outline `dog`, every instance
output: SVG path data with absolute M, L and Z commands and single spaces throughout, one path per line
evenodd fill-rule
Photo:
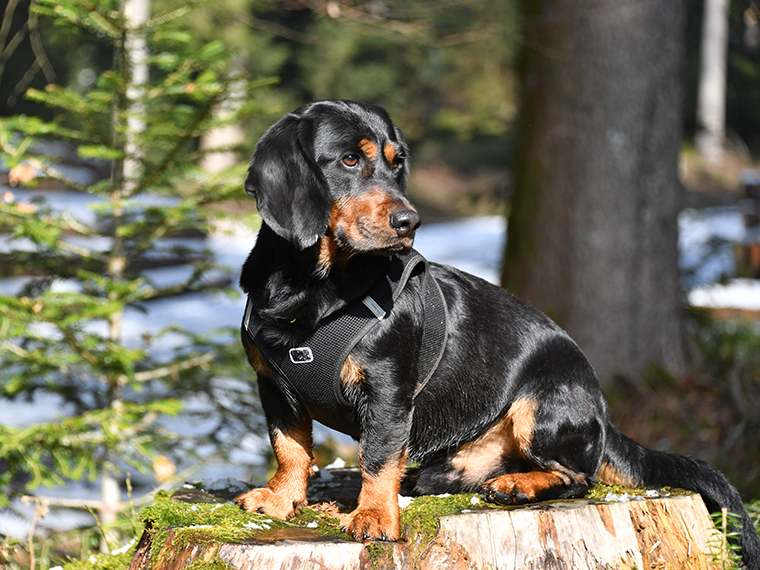
M 418 462 L 414 494 L 481 492 L 488 501 L 508 505 L 581 497 L 597 481 L 628 486 L 671 486 L 699 492 L 712 512 L 724 507 L 740 516 L 740 546 L 746 566 L 760 569 L 760 542 L 737 491 L 720 472 L 707 463 L 686 456 L 649 450 L 621 433 L 611 424 L 607 403 L 592 366 L 570 337 L 547 317 L 507 291 L 461 271 L 414 257 L 412 245 L 421 218 L 406 196 L 410 150 L 384 108 L 349 101 L 329 100 L 308 103 L 274 123 L 259 140 L 246 177 L 245 191 L 256 199 L 263 225 L 241 272 L 240 285 L 249 298 L 240 338 L 255 373 L 278 469 L 266 486 L 241 494 L 236 500 L 242 508 L 284 519 L 306 504 L 307 481 L 312 474 L 312 419 L 317 419 L 357 438 L 362 485 L 357 508 L 342 519 L 344 530 L 355 538 L 396 541 L 400 538 L 398 494 L 408 461 Z M 317 330 L 349 312 L 369 312 L 358 333 L 336 347 L 344 325 L 334 325 L 317 350 Z M 425 338 L 427 329 L 439 331 L 433 343 Z M 438 297 L 443 305 L 428 311 Z

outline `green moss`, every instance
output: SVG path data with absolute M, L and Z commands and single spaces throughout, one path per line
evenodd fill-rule
M 143 522 L 149 522 L 157 529 L 169 527 L 212 526 L 243 525 L 249 522 L 261 521 L 269 517 L 244 511 L 234 504 L 228 503 L 188 503 L 169 500 L 167 501 L 160 501 L 141 510 L 140 517 Z M 272 524 L 277 524 L 272 520 Z
M 341 529 L 341 525 L 339 519 L 331 517 L 324 513 L 308 508 L 303 508 L 299 514 L 288 520 L 288 522 L 295 526 L 311 528 L 318 534 L 322 536 L 341 538 L 350 538 Z
M 615 497 L 622 497 L 626 495 L 633 497 L 645 496 L 651 498 L 659 498 L 669 496 L 683 496 L 695 494 L 694 492 L 686 490 L 668 487 L 664 487 L 654 488 L 650 487 L 636 488 L 626 487 L 619 485 L 610 485 L 598 483 L 588 491 L 585 497 L 586 499 L 598 501 L 615 500 Z
M 438 537 L 439 517 L 455 514 L 465 510 L 481 510 L 498 509 L 502 507 L 485 502 L 479 494 L 459 494 L 440 496 L 426 496 L 416 497 L 408 506 L 401 510 L 401 529 L 405 546 L 408 550 L 407 561 L 414 565 L 414 561 L 421 561 L 426 551 Z M 370 561 L 375 568 L 392 567 L 395 543 L 373 542 L 366 546 Z
M 378 568 L 391 567 L 393 562 L 393 555 L 395 544 L 386 542 L 372 542 L 365 545 L 366 550 L 373 569 L 374 568 Z
M 154 504 L 143 509 L 140 514 L 142 521 L 149 525 L 154 533 L 150 559 L 157 560 L 161 557 L 170 556 L 184 547 L 193 544 L 214 544 L 222 542 L 240 542 L 253 538 L 264 533 L 271 528 L 278 528 L 287 524 L 282 521 L 277 521 L 263 515 L 245 512 L 236 505 L 219 503 L 187 503 L 170 500 L 160 500 Z M 171 547 L 166 543 L 171 533 Z
M 401 524 L 403 533 L 407 536 L 410 542 L 426 546 L 436 538 L 438 530 L 438 518 L 442 516 L 451 515 L 466 509 L 494 509 L 500 507 L 485 502 L 479 494 L 458 494 L 447 496 L 424 496 L 415 498 L 410 505 L 401 511 Z
M 340 521 L 316 510 L 306 508 L 296 516 L 284 521 L 262 514 L 244 511 L 239 506 L 229 503 L 187 503 L 163 498 L 152 505 L 141 510 L 140 517 L 153 534 L 150 558 L 155 562 L 164 559 L 170 559 L 180 551 L 191 545 L 208 546 L 226 543 L 240 543 L 250 540 L 267 540 L 273 530 L 300 528 L 319 536 L 326 536 L 348 538 L 340 529 Z

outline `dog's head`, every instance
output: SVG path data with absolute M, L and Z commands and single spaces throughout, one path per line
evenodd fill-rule
M 390 254 L 410 249 L 421 219 L 406 197 L 408 177 L 408 149 L 399 129 L 394 126 L 383 108 L 347 101 L 327 100 L 310 103 L 285 116 L 267 130 L 258 143 L 245 182 L 246 193 L 255 197 L 262 220 L 278 235 L 302 250 L 320 243 L 321 256 L 333 259 L 338 252 Z

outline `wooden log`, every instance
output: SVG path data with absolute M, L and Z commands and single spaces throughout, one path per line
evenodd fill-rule
M 360 543 L 347 538 L 322 536 L 311 528 L 273 528 L 264 535 L 240 541 L 190 541 L 177 539 L 180 529 L 166 533 L 159 550 L 167 555 L 149 556 L 154 529 L 148 528 L 136 551 L 129 570 L 173 570 L 187 567 L 193 563 L 222 561 L 236 570 L 303 568 L 353 570 L 403 568 L 438 570 L 481 569 L 583 569 L 616 568 L 630 569 L 671 568 L 707 569 L 721 567 L 719 561 L 721 539 L 700 496 L 693 494 L 608 502 L 583 500 L 559 501 L 522 507 L 466 509 L 460 513 L 439 517 L 437 536 L 413 535 L 398 543 Z

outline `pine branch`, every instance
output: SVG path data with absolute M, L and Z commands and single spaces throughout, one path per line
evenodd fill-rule
M 190 358 L 181 362 L 147 371 L 139 372 L 134 375 L 135 380 L 139 382 L 145 382 L 168 376 L 176 377 L 182 371 L 198 367 L 204 368 L 219 355 L 217 351 L 211 351 L 201 355 Z
M 196 135 L 197 128 L 205 119 L 209 117 L 222 97 L 224 93 L 221 89 L 207 104 L 203 110 L 185 131 L 155 171 L 146 179 L 142 181 L 136 188 L 134 192 L 136 194 L 150 187 L 160 178 L 163 173 L 171 167 L 181 148 Z
M 14 13 L 19 0 L 8 0 L 3 16 L 2 24 L 0 26 L 0 85 L 2 82 L 2 78 L 6 63 L 25 35 L 28 28 L 28 20 L 22 27 L 15 35 L 10 42 L 6 46 L 6 41 L 11 27 Z
M 17 345 L 6 340 L 0 341 L 0 346 L 2 346 L 14 354 L 24 359 L 30 359 L 30 353 L 24 349 Z
M 30 10 L 28 20 L 31 46 L 36 59 L 35 60 L 42 70 L 48 83 L 54 83 L 56 80 L 56 75 L 52 65 L 43 47 L 40 35 L 36 14 Z
M 34 496 L 28 496 L 33 499 L 44 501 L 54 508 L 66 508 L 74 510 L 91 510 L 98 511 L 102 506 L 102 501 L 94 499 L 76 499 L 38 495 Z
M 29 156 L 24 159 L 32 166 L 41 171 L 49 177 L 62 183 L 68 187 L 81 192 L 87 192 L 88 186 L 70 179 L 65 176 L 65 174 L 56 168 L 35 157 Z

